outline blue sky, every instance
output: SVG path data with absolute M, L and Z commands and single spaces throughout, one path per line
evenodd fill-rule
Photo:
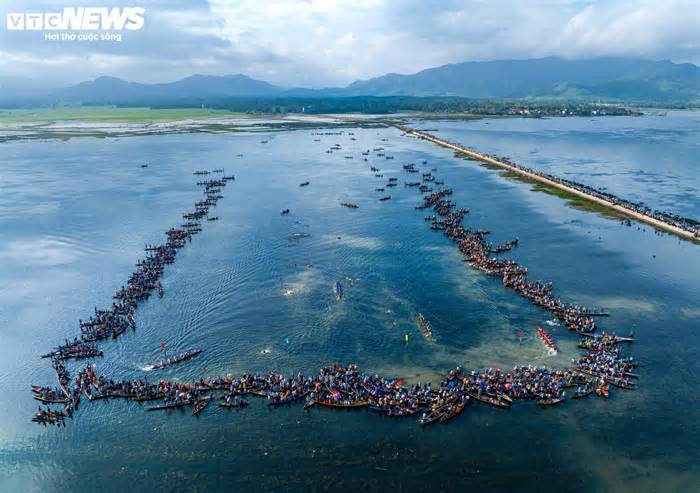
M 171 81 L 194 73 L 211 74 L 242 73 L 286 87 L 300 86 L 311 87 L 338 86 L 390 72 L 410 73 L 442 64 L 476 60 L 535 58 L 554 55 L 574 58 L 607 55 L 629 55 L 700 64 L 700 2 L 696 0 L 617 0 L 613 1 L 541 0 L 222 0 L 93 0 L 3 0 L 0 10 L 3 20 L 0 32 L 0 76 L 19 76 L 74 83 L 105 74 L 143 82 Z M 146 9 L 144 29 L 124 33 L 122 42 L 45 41 L 41 32 L 6 31 L 5 19 L 7 12 L 49 12 L 80 6 L 122 7 L 139 5 Z

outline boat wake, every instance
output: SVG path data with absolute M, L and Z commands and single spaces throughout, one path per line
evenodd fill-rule
M 559 320 L 553 319 L 551 320 L 547 320 L 545 323 L 550 326 L 558 326 L 560 325 L 558 321 Z
M 146 372 L 151 371 L 155 369 L 155 366 L 153 365 L 147 365 L 145 366 L 140 368 L 141 371 L 145 371 Z

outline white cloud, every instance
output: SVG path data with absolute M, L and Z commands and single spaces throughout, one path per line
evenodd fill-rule
M 107 74 L 142 81 L 167 81 L 198 72 L 212 74 L 243 73 L 284 86 L 336 86 L 390 72 L 409 73 L 443 64 L 472 60 L 532 58 L 545 56 L 590 57 L 601 55 L 631 55 L 700 63 L 700 46 L 697 34 L 700 12 L 697 0 L 503 0 L 446 0 L 438 1 L 418 0 L 199 0 L 183 1 L 143 0 L 147 13 L 144 31 L 129 34 L 123 43 L 87 44 L 46 43 L 32 33 L 26 36 L 0 31 L 0 42 L 6 55 L 0 61 L 2 75 L 37 74 L 41 66 L 49 66 L 53 78 L 75 79 Z M 60 2 L 8 0 L 7 9 L 29 10 L 57 6 Z

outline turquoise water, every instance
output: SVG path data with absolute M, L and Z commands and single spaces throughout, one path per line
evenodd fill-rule
M 307 130 L 264 134 L 196 134 L 4 144 L 0 165 L 0 327 L 3 333 L 0 348 L 0 490 L 255 490 L 438 489 L 507 491 L 696 490 L 700 484 L 697 378 L 700 373 L 700 250 L 697 245 L 567 207 L 561 199 L 540 193 L 438 147 L 401 136 L 395 129 L 357 129 L 320 137 Z M 453 189 L 457 206 L 471 209 L 464 225 L 491 230 L 496 245 L 518 236 L 521 244 L 508 255 L 529 268 L 531 278 L 551 280 L 564 300 L 609 308 L 611 316 L 603 325 L 623 333 L 634 330 L 639 340 L 631 349 L 641 363 L 638 391 L 613 391 L 610 400 L 590 399 L 541 410 L 532 402 L 518 403 L 510 413 L 475 404 L 450 423 L 421 429 L 414 419 L 397 420 L 363 412 L 303 411 L 300 406 L 271 410 L 259 399 L 240 412 L 210 407 L 197 420 L 188 413 L 146 413 L 138 402 L 104 401 L 84 404 L 66 428 L 43 428 L 28 422 L 36 407 L 29 393 L 29 384 L 54 384 L 53 371 L 40 354 L 77 333 L 77 320 L 110 303 L 112 293 L 128 278 L 144 244 L 157 242 L 201 196 L 192 170 L 222 167 L 236 175 L 214 212 L 221 220 L 208 224 L 163 275 L 164 298 L 147 300 L 137 311 L 138 331 L 102 344 L 106 356 L 95 363 L 113 378 L 164 377 L 186 381 L 209 375 L 268 370 L 313 372 L 328 362 L 356 362 L 364 371 L 435 383 L 455 365 L 473 368 L 533 363 L 564 367 L 576 354 L 574 338 L 562 328 L 548 327 L 562 350 L 550 357 L 530 332 L 550 317 L 500 284 L 465 265 L 453 244 L 427 226 L 417 190 L 400 186 L 389 190 L 393 200 L 379 203 L 376 189 L 392 176 L 411 181 L 400 165 L 424 160 Z M 477 123 L 449 124 L 453 140 L 515 157 L 534 154 L 560 171 L 573 170 L 577 159 L 606 160 L 607 153 L 624 156 L 625 170 L 609 166 L 610 183 L 626 183 L 639 147 L 668 157 L 672 170 L 656 163 L 650 171 L 688 184 L 686 212 L 697 208 L 697 145 L 669 146 L 664 131 L 655 132 L 660 116 L 633 120 L 650 138 L 611 138 L 618 130 L 583 132 L 584 119 L 491 121 L 488 126 L 518 126 L 504 136 L 492 130 L 470 134 Z M 197 358 L 162 371 L 146 373 L 141 368 L 161 358 L 161 340 L 175 352 L 201 346 L 205 351 Z M 620 186 L 647 199 L 673 206 L 678 195 L 672 185 L 650 189 L 632 179 L 636 187 Z M 667 117 L 681 135 L 698 135 L 698 121 L 685 115 Z M 420 311 L 432 322 L 435 340 L 425 341 L 414 322 Z M 396 159 L 361 160 L 360 151 L 381 146 Z M 345 299 L 337 303 L 331 290 L 337 279 L 344 283 Z M 550 140 L 540 126 L 559 123 L 558 137 Z M 425 128 L 447 128 L 446 122 L 423 122 Z M 359 204 L 355 211 L 338 206 L 343 200 Z M 328 154 L 324 151 L 337 142 L 343 150 Z M 371 165 L 381 168 L 385 178 L 375 178 Z M 528 335 L 520 346 L 516 334 L 522 329 Z

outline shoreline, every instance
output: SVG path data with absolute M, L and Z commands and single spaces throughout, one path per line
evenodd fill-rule
M 412 135 L 418 138 L 455 151 L 475 159 L 517 174 L 530 180 L 553 187 L 615 211 L 625 216 L 647 224 L 659 229 L 695 243 L 700 243 L 700 236 L 689 231 L 625 207 L 558 182 L 533 172 L 526 171 L 520 168 L 481 153 L 447 141 L 433 135 L 402 125 L 392 123 L 391 125 L 408 135 Z

